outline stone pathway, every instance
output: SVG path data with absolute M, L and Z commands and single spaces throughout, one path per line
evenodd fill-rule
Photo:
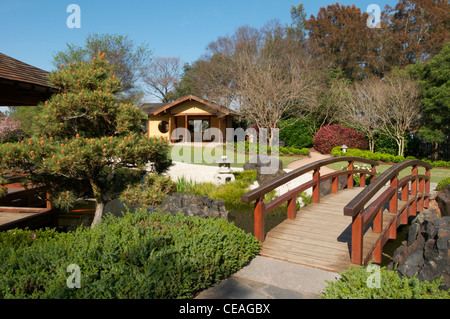
M 339 278 L 339 274 L 309 267 L 285 262 L 261 256 L 256 256 L 251 263 L 220 283 L 207 289 L 199 294 L 195 299 L 316 299 L 320 298 L 320 294 L 327 285 L 326 281 L 333 281 Z
M 296 169 L 308 164 L 324 159 L 333 157 L 332 155 L 326 154 L 322 154 L 317 151 L 313 149 L 310 149 L 310 154 L 309 156 L 296 161 L 294 161 L 288 164 L 286 168 L 289 169 Z M 325 166 L 320 169 L 321 175 L 322 175 L 330 173 L 336 171 L 331 168 Z

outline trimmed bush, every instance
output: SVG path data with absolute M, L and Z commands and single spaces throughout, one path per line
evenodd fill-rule
M 310 129 L 308 125 L 308 119 L 302 119 L 298 120 L 294 118 L 293 118 L 280 122 L 278 126 L 280 130 L 280 139 L 284 141 L 287 147 L 293 147 L 297 149 L 312 147 L 314 142 L 314 135 Z
M 450 177 L 447 177 L 445 178 L 439 182 L 436 188 L 437 191 L 444 189 L 446 186 L 450 184 Z
M 333 148 L 337 146 L 341 146 L 344 144 L 348 146 L 348 148 L 355 149 L 360 149 L 364 150 L 367 149 L 368 143 L 366 137 L 360 133 L 355 130 L 338 125 L 328 125 L 323 127 L 315 134 L 314 139 L 314 145 L 315 149 L 324 154 L 330 154 Z
M 14 230 L 0 233 L 0 298 L 103 299 L 123 299 L 132 298 L 157 299 L 192 298 L 200 291 L 220 281 L 240 269 L 259 253 L 260 243 L 251 235 L 238 228 L 233 224 L 221 219 L 206 219 L 191 217 L 166 215 L 158 212 L 148 214 L 145 210 L 133 214 L 127 213 L 121 218 L 110 215 L 94 228 L 78 228 L 74 233 L 58 233 L 52 230 Z M 67 267 L 72 264 L 80 266 L 81 289 L 71 289 L 67 287 Z
M 410 160 L 417 159 L 413 156 L 404 157 L 402 156 L 396 156 L 389 154 L 381 153 L 377 152 L 373 153 L 369 151 L 364 151 L 357 149 L 348 149 L 347 153 L 343 153 L 340 146 L 335 146 L 331 151 L 331 155 L 336 156 L 336 157 L 345 155 L 350 156 L 355 156 L 365 158 L 371 160 L 377 161 L 381 161 L 387 163 L 393 162 L 398 163 L 406 160 Z M 450 168 L 450 162 L 442 161 L 431 161 L 427 159 L 421 159 L 421 161 L 428 163 L 434 167 Z

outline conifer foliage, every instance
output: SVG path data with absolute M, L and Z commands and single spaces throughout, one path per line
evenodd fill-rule
M 93 226 L 101 220 L 105 204 L 112 199 L 118 198 L 127 185 L 139 182 L 145 172 L 145 165 L 152 161 L 157 172 L 163 172 L 169 165 L 167 140 L 155 137 L 149 137 L 141 131 L 141 126 L 146 117 L 145 113 L 131 104 L 119 104 L 113 95 L 121 90 L 120 82 L 113 73 L 105 55 L 100 52 L 91 63 L 70 64 L 51 74 L 49 79 L 59 89 L 59 93 L 54 95 L 46 102 L 42 113 L 35 118 L 39 128 L 37 135 L 18 143 L 7 143 L 0 146 L 0 171 L 11 173 L 29 173 L 26 183 L 30 185 L 48 187 L 52 202 L 56 207 L 68 209 L 80 198 L 89 198 L 96 201 L 96 211 Z

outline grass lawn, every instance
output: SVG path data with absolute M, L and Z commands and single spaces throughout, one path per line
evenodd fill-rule
M 235 162 L 229 166 L 238 168 L 242 168 L 245 163 L 250 159 L 249 155 L 239 154 L 233 151 L 221 148 L 217 148 L 188 146 L 175 146 L 171 145 L 170 147 L 169 158 L 175 161 L 203 165 L 218 166 L 214 161 L 219 160 L 225 155 L 229 158 L 227 159 Z M 303 158 L 303 156 L 279 156 L 284 168 L 285 167 L 292 162 Z
M 450 177 L 450 169 L 444 168 L 433 168 L 431 171 L 431 182 L 434 183 L 438 183 L 443 179 L 447 177 Z M 340 170 L 345 166 L 349 164 L 346 162 L 339 162 L 328 165 L 328 167 L 338 170 Z M 381 164 L 376 167 L 376 169 L 378 173 L 382 173 L 391 167 L 391 165 L 385 164 Z M 400 178 L 404 177 L 410 174 L 411 172 L 411 168 L 406 168 L 400 172 L 399 177 Z M 425 174 L 425 169 L 419 167 L 418 172 L 420 174 Z

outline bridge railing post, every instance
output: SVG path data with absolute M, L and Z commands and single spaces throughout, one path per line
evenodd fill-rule
M 410 204 L 408 203 L 404 209 L 400 212 L 400 222 L 402 225 L 406 225 L 408 222 L 408 217 L 410 214 Z M 406 183 L 406 184 L 402 186 L 401 193 L 401 200 L 407 202 L 409 202 L 409 187 L 409 183 Z
M 424 204 L 424 208 L 428 208 L 429 206 L 430 185 L 431 179 L 431 173 L 430 169 L 426 169 L 425 175 L 428 177 L 426 181 L 425 182 L 425 188 L 424 190 L 426 194 L 426 196 Z
M 416 217 L 418 209 L 417 200 L 417 179 L 418 171 L 417 166 L 414 165 L 412 168 L 411 173 L 411 175 L 416 176 L 412 179 L 411 184 L 411 195 L 415 197 L 415 198 L 412 204 L 411 205 L 411 215 Z
M 424 180 L 423 178 L 419 176 L 418 188 L 418 192 L 420 196 L 420 198 L 418 202 L 418 209 L 419 211 L 423 211 L 424 205 Z
M 287 218 L 293 220 L 291 219 L 295 219 L 297 211 L 296 206 L 296 202 L 297 198 L 295 195 L 293 198 L 289 199 L 287 203 L 288 203 L 287 212 Z
M 313 186 L 312 197 L 312 203 L 319 203 L 320 201 L 320 168 L 316 168 L 318 169 L 315 169 L 313 175 L 313 180 L 317 183 Z
M 375 181 L 376 175 L 376 166 L 372 164 L 371 173 L 373 173 L 372 176 L 370 183 L 371 181 L 371 183 Z
M 264 197 L 261 197 L 257 199 L 256 200 L 254 211 L 254 236 L 261 242 L 263 242 L 265 237 L 265 233 L 264 212 Z
M 363 255 L 362 257 L 363 247 L 363 227 L 362 214 L 361 216 L 362 210 L 353 216 L 352 223 L 352 233 L 351 256 L 351 263 L 358 265 L 362 265 L 362 261 Z
M 354 163 L 353 161 L 349 161 L 348 169 L 349 173 L 347 176 L 347 187 L 348 189 L 352 189 L 353 187 L 353 177 Z
M 389 232 L 389 238 L 392 239 L 396 239 L 397 222 L 398 204 L 398 172 L 391 180 L 390 184 L 390 188 L 395 189 L 395 191 L 389 201 L 389 212 L 393 214 L 396 216 L 393 221 Z

